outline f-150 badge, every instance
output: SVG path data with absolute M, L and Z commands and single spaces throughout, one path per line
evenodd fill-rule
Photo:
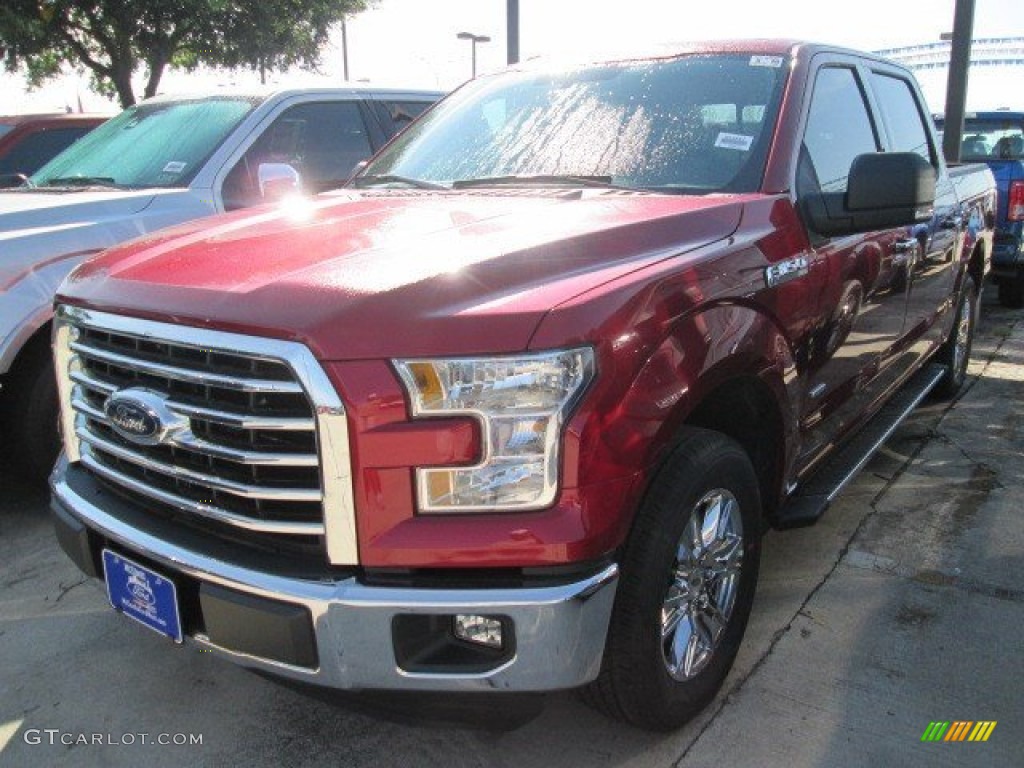
M 806 276 L 809 271 L 809 264 L 806 256 L 800 256 L 782 261 L 765 269 L 765 281 L 768 287 L 775 287 L 791 280 Z

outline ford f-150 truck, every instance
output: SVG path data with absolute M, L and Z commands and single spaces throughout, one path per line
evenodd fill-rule
M 42 483 L 55 462 L 59 444 L 55 421 L 56 401 L 49 350 L 53 297 L 61 280 L 86 257 L 131 238 L 167 226 L 264 202 L 265 191 L 277 193 L 296 178 L 311 193 L 343 185 L 355 167 L 442 95 L 434 92 L 375 89 L 313 89 L 236 93 L 197 97 L 159 97 L 129 108 L 38 169 L 26 186 L 0 192 L 0 427 L 18 448 L 12 455 Z
M 993 245 L 991 279 L 997 284 L 1000 303 L 1007 307 L 1018 308 L 1024 306 L 1024 111 L 997 110 L 990 112 L 975 112 L 966 114 L 960 156 L 961 161 L 986 163 L 993 173 L 997 184 L 997 212 Z M 940 116 L 935 122 L 940 131 L 944 126 L 944 120 Z
M 152 235 L 92 259 L 74 272 L 59 291 L 54 341 L 65 450 L 51 480 L 60 544 L 84 572 L 104 580 L 113 607 L 163 634 L 277 676 L 341 689 L 532 692 L 580 687 L 601 710 L 648 728 L 674 728 L 713 698 L 734 660 L 753 601 L 763 526 L 791 527 L 816 521 L 847 480 L 926 393 L 954 394 L 965 376 L 991 241 L 992 177 L 982 165 L 948 175 L 915 82 L 904 68 L 853 52 L 796 42 L 738 40 L 563 68 L 533 62 L 464 85 L 381 151 L 344 191 Z

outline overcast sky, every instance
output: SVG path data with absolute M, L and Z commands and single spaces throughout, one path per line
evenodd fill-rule
M 521 57 L 561 55 L 576 56 L 648 44 L 734 37 L 782 37 L 814 40 L 867 50 L 938 41 L 940 33 L 952 30 L 954 0 L 859 0 L 841 3 L 824 0 L 726 0 L 719 2 L 703 0 L 521 0 Z M 352 19 L 348 25 L 350 75 L 353 80 L 366 79 L 378 84 L 449 89 L 470 76 L 470 43 L 456 38 L 459 30 L 490 36 L 493 42 L 478 45 L 478 69 L 483 72 L 503 66 L 506 59 L 505 0 L 378 0 L 375 8 Z M 33 94 L 25 94 L 20 77 L 0 74 L 0 113 L 63 108 L 65 104 L 75 106 L 79 96 L 87 109 L 104 108 L 104 102 L 88 90 L 88 79 L 72 74 Z M 1005 106 L 1024 108 L 1024 67 L 975 68 L 971 76 L 968 103 L 971 108 Z M 1024 37 L 1024 0 L 976 0 L 975 37 Z M 258 82 L 254 74 L 213 72 L 189 75 L 167 70 L 161 92 L 197 91 L 228 84 Z M 944 93 L 944 70 L 918 73 L 932 109 L 941 110 Z M 343 68 L 339 34 L 325 52 L 322 73 L 329 81 L 340 82 Z M 282 84 L 309 80 L 309 74 L 273 75 Z

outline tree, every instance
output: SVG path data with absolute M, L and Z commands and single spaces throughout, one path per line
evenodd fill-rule
M 323 23 L 323 18 L 331 18 L 331 26 L 355 10 L 362 10 L 366 3 L 339 3 L 334 0 L 279 0 L 271 3 L 260 2 L 247 7 L 245 12 L 233 15 L 232 22 L 225 30 L 225 48 L 221 51 L 220 64 L 229 67 L 248 67 L 261 72 L 261 78 L 266 71 L 286 69 L 293 66 L 312 68 L 317 66 L 319 54 L 329 37 L 329 26 Z
M 155 95 L 165 68 L 170 64 L 190 70 L 201 65 L 233 67 L 248 66 L 263 72 L 296 65 L 315 70 L 331 28 L 346 16 L 364 10 L 372 0 L 261 0 L 252 4 L 238 0 L 5 0 L 0 7 L 0 44 L 8 72 L 24 67 L 29 85 L 36 86 L 59 73 L 67 62 L 91 71 L 95 88 L 103 93 L 116 95 L 124 108 L 136 102 L 132 76 L 142 68 L 145 73 L 144 97 Z

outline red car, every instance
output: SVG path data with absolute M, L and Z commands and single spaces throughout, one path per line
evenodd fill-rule
M 46 114 L 34 115 L 0 116 L 0 178 L 20 174 L 27 177 L 51 159 L 108 118 L 104 116 L 76 114 Z

